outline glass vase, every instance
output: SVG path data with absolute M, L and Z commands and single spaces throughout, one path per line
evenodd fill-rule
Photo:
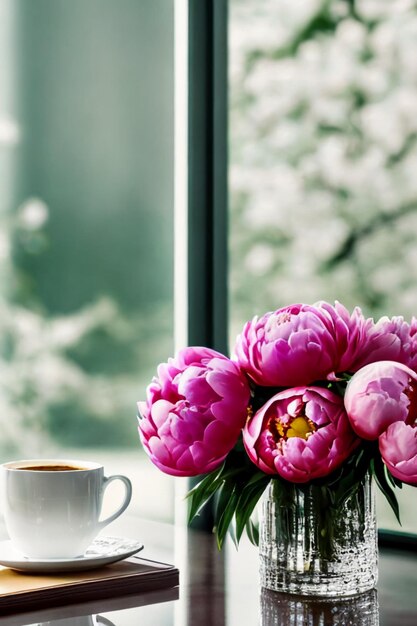
M 284 489 L 282 481 L 272 480 L 264 496 L 261 509 L 259 546 L 261 586 L 266 589 L 305 596 L 342 597 L 363 593 L 376 587 L 378 569 L 377 534 L 374 491 L 371 478 L 367 475 L 354 492 L 339 508 L 335 509 L 329 499 L 328 491 L 325 487 L 316 485 L 298 485 L 286 483 Z

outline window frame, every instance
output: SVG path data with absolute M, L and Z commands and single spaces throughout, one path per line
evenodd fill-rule
M 227 218 L 228 210 L 227 157 L 228 135 L 227 124 L 228 114 L 227 91 L 227 44 L 228 0 L 203 0 L 195 2 L 191 0 L 188 5 L 189 34 L 188 99 L 188 262 L 188 341 L 190 345 L 203 345 L 226 353 L 228 349 L 227 330 L 228 315 L 227 298 Z
M 177 262 L 176 280 L 177 314 L 182 314 L 180 299 L 187 301 L 185 330 L 180 328 L 181 323 L 176 322 L 177 335 L 176 344 L 181 344 L 180 337 L 184 337 L 187 345 L 207 346 L 227 355 L 228 349 L 228 305 L 227 266 L 228 230 L 227 226 L 228 210 L 228 161 L 227 157 L 228 135 L 227 61 L 228 55 L 228 0 L 186 0 L 188 42 L 187 47 L 187 143 L 186 148 L 187 156 L 186 223 L 182 220 L 184 199 L 178 193 L 176 207 L 176 215 L 188 234 L 184 243 L 182 233 L 178 233 L 176 258 Z M 205 507 L 204 512 L 193 522 L 192 527 L 211 532 L 213 527 L 213 505 Z M 189 486 L 193 486 L 200 479 L 190 479 Z M 177 132 L 177 140 L 182 139 Z

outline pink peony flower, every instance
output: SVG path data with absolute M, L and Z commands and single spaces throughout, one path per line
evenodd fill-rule
M 234 357 L 256 384 L 263 386 L 297 386 L 334 377 L 335 373 L 351 369 L 364 351 L 367 339 L 373 328 L 373 320 L 366 320 L 359 308 L 355 308 L 352 315 L 338 302 L 333 306 L 323 301 L 314 305 L 296 304 L 266 314 L 247 323 L 237 339 Z
M 388 360 L 400 362 L 414 370 L 417 370 L 417 319 L 413 317 L 410 324 L 404 320 L 401 316 L 391 318 L 385 317 L 380 318 L 374 325 L 367 342 L 367 349 L 363 351 L 361 362 L 361 366 L 372 362 Z
M 246 419 L 250 392 L 248 383 L 236 364 L 223 355 L 211 349 L 200 347 L 190 347 L 179 351 L 176 356 L 158 367 L 158 377 L 153 379 L 147 390 L 147 401 L 138 403 L 140 415 L 139 422 L 139 432 L 143 446 L 155 465 L 164 472 L 177 476 L 192 476 L 210 472 L 220 464 L 235 444 Z
M 411 369 L 400 363 L 392 361 L 382 361 L 366 365 L 353 375 L 347 386 L 344 399 L 345 408 L 353 429 L 360 437 L 370 440 L 376 439 L 394 422 L 400 421 L 404 422 L 408 420 L 410 413 L 414 414 L 417 404 L 417 376 Z
M 417 486 L 417 428 L 413 425 L 407 424 L 401 421 L 391 424 L 383 434 L 379 438 L 379 447 L 382 457 L 390 472 L 393 476 L 406 483 Z
M 359 442 L 351 428 L 344 409 L 342 398 L 327 389 L 319 387 L 297 387 L 277 393 L 248 421 L 243 431 L 244 445 L 251 460 L 266 474 L 277 474 L 291 482 L 302 483 L 327 475 L 343 463 L 348 457 Z
M 334 336 L 337 350 L 337 356 L 334 365 L 334 372 L 354 372 L 362 366 L 362 362 L 364 358 L 368 353 L 368 344 L 374 332 L 374 325 L 373 320 L 369 318 L 365 318 L 360 308 L 356 306 L 352 314 L 341 304 L 337 301 L 334 306 L 322 301 L 316 305 L 327 312 L 331 322 L 331 331 Z

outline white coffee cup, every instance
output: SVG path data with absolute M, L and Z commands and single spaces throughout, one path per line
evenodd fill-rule
M 132 492 L 131 481 L 124 475 L 115 475 L 105 478 L 103 466 L 97 463 L 84 461 L 44 459 L 7 462 L 1 466 L 2 489 L 4 502 L 3 506 L 6 528 L 14 547 L 25 556 L 35 559 L 63 559 L 81 556 L 103 528 L 123 513 L 130 503 Z M 123 481 L 125 488 L 125 496 L 123 502 L 115 512 L 104 520 L 100 520 L 104 491 L 108 484 L 116 480 Z

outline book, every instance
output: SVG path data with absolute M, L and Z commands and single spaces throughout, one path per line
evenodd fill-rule
M 22 573 L 8 568 L 0 568 L 0 616 L 8 614 L 85 602 L 94 600 L 114 598 L 131 594 L 145 594 L 179 586 L 179 571 L 175 566 L 134 556 L 128 559 L 96 569 L 81 572 L 57 573 L 47 575 Z

